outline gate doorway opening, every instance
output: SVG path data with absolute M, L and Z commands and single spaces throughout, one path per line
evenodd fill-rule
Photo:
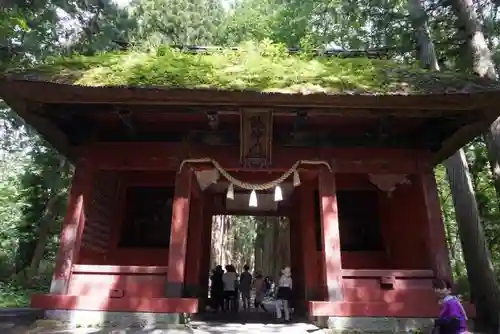
M 291 267 L 290 232 L 291 227 L 288 217 L 280 216 L 221 215 L 214 215 L 212 219 L 210 253 L 210 278 L 217 265 L 221 265 L 225 272 L 226 265 L 233 265 L 239 278 L 244 269 L 245 264 L 249 266 L 249 272 L 254 279 L 257 272 L 261 273 L 264 277 L 269 278 L 271 282 L 277 282 L 284 267 Z M 236 318 L 244 317 L 248 319 L 248 315 L 242 315 L 242 313 L 261 313 L 265 310 L 254 308 L 255 292 L 253 288 L 251 292 L 250 309 L 244 310 L 240 292 L 237 296 L 237 309 L 239 316 L 231 315 Z M 220 310 L 215 310 L 214 291 L 211 287 L 214 282 L 212 278 L 208 279 L 208 304 L 204 311 L 212 313 L 220 312 Z M 272 314 L 274 305 L 272 299 L 273 292 L 272 286 L 264 303 Z
M 281 269 L 290 265 L 290 224 L 287 217 L 271 216 L 250 216 L 218 215 L 213 217 L 212 226 L 210 268 L 213 269 L 217 265 L 222 265 L 223 269 L 226 265 L 231 264 L 235 266 L 237 273 L 242 273 L 244 265 L 249 265 L 251 272 L 258 270 L 265 276 L 269 276 L 275 278 L 279 278 Z

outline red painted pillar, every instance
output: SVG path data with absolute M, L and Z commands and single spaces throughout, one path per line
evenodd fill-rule
M 178 298 L 182 297 L 185 277 L 188 230 L 190 207 L 192 172 L 189 168 L 184 167 L 182 171 L 176 175 L 174 195 L 172 211 L 172 219 L 168 260 L 168 268 L 166 293 L 167 297 Z
M 314 211 L 314 189 L 311 183 L 307 182 L 302 184 L 299 189 L 300 215 L 300 238 L 302 255 L 300 259 L 303 265 L 304 277 L 304 297 L 306 301 L 318 300 L 320 291 L 318 286 L 317 277 L 317 265 L 315 232 Z
M 333 172 L 322 170 L 319 174 L 319 189 L 322 237 L 324 261 L 325 280 L 329 301 L 339 301 L 343 300 L 342 283 L 342 276 L 341 255 L 339 226 L 335 180 L 335 176 Z
M 199 279 L 200 273 L 199 273 L 201 261 L 202 260 L 203 248 L 203 202 L 200 192 L 197 196 L 193 196 L 191 200 L 190 220 L 188 230 L 188 245 L 186 262 L 185 283 L 184 291 L 186 292 L 186 297 L 198 297 L 200 293 Z
M 305 289 L 304 278 L 305 276 L 302 243 L 301 245 L 302 237 L 302 229 L 300 217 L 300 200 L 298 188 L 293 194 L 290 200 L 290 213 L 288 216 L 290 227 L 290 250 L 291 266 L 293 278 L 294 296 L 294 307 L 296 312 L 303 312 L 307 309 L 305 299 Z
M 431 265 L 437 278 L 446 279 L 452 283 L 452 273 L 446 240 L 444 224 L 437 190 L 437 186 L 434 175 L 432 172 L 421 173 L 420 176 L 427 214 L 427 246 L 431 259 Z
M 209 273 L 211 269 L 211 260 L 212 222 L 213 214 L 212 207 L 210 199 L 213 198 L 207 195 L 204 199 L 202 237 L 202 248 L 200 269 L 199 282 L 200 288 L 199 305 L 203 311 L 204 307 L 205 308 L 208 297 L 209 288 L 208 284 L 209 280 Z
M 62 228 L 60 239 L 60 243 L 53 276 L 50 289 L 50 294 L 67 294 L 68 287 L 73 264 L 78 257 L 86 217 L 85 212 L 90 202 L 90 195 L 92 180 L 92 170 L 87 160 L 82 159 L 76 165 L 68 200 L 67 209 Z
M 196 297 L 200 297 L 201 293 L 201 288 L 199 280 L 200 274 L 202 267 L 203 256 L 199 256 L 205 252 L 204 245 L 204 232 L 203 234 L 204 226 L 204 197 L 202 194 L 198 201 L 199 208 L 196 208 L 196 232 L 194 232 L 196 240 L 198 244 L 196 248 L 198 250 L 198 254 L 192 254 L 196 259 L 193 268 L 194 270 L 193 281 L 196 286 Z

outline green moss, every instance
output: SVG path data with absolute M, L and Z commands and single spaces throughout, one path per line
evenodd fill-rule
M 282 46 L 268 43 L 245 43 L 237 50 L 228 50 L 207 54 L 194 54 L 163 47 L 148 52 L 132 51 L 127 52 L 105 53 L 89 57 L 77 55 L 70 57 L 51 58 L 43 65 L 28 70 L 31 80 L 34 74 L 37 79 L 88 86 L 125 86 L 181 88 L 214 88 L 224 90 L 254 90 L 263 92 L 348 94 L 357 93 L 383 94 L 388 93 L 403 94 L 498 89 L 497 84 L 486 80 L 455 73 L 439 73 L 425 71 L 416 67 L 404 66 L 389 60 L 378 60 L 362 58 L 343 59 L 302 55 L 290 56 Z M 9 72 L 19 74 L 18 69 Z

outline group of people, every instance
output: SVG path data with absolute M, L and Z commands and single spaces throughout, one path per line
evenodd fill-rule
M 251 310 L 251 295 L 253 290 L 255 294 L 253 306 L 256 310 L 261 309 L 266 312 L 271 312 L 265 306 L 264 301 L 266 297 L 276 297 L 275 307 L 277 319 L 282 319 L 282 312 L 286 321 L 290 320 L 290 304 L 292 297 L 292 284 L 291 271 L 289 267 L 284 268 L 276 288 L 272 277 L 265 277 L 260 271 L 256 270 L 253 276 L 250 272 L 250 267 L 245 265 L 242 273 L 238 275 L 233 265 L 225 265 L 225 272 L 219 264 L 212 272 L 210 279 L 211 283 L 210 291 L 211 299 L 210 307 L 216 312 L 220 311 L 225 312 L 229 311 L 238 312 L 240 304 L 240 298 L 244 310 Z
M 264 277 L 260 271 L 255 271 L 254 275 L 251 274 L 249 266 L 245 265 L 242 273 L 238 275 L 233 265 L 227 265 L 225 273 L 220 265 L 212 271 L 211 280 L 211 306 L 214 311 L 232 311 L 237 312 L 239 308 L 239 301 L 241 296 L 242 305 L 244 310 L 249 310 L 251 305 L 251 291 L 255 290 L 254 308 L 263 310 L 269 312 L 264 303 L 265 296 L 275 297 L 275 309 L 277 319 L 281 319 L 284 312 L 284 321 L 290 320 L 290 303 L 292 299 L 292 294 L 293 282 L 290 268 L 286 267 L 281 271 L 281 275 L 276 287 L 271 277 Z M 443 280 L 435 280 L 433 285 L 435 291 L 440 298 L 440 303 L 441 309 L 440 316 L 435 322 L 433 333 L 446 334 L 457 334 L 467 332 L 467 316 L 459 298 L 451 293 L 451 284 Z

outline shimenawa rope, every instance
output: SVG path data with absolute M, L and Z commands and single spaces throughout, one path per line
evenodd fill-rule
M 250 190 L 265 190 L 269 189 L 274 188 L 283 182 L 295 172 L 297 172 L 297 168 L 301 165 L 324 165 L 331 173 L 332 169 L 328 162 L 324 161 L 304 160 L 299 160 L 293 164 L 291 168 L 285 172 L 278 178 L 268 182 L 259 184 L 255 183 L 251 183 L 243 181 L 237 179 L 231 175 L 216 161 L 210 158 L 200 158 L 196 159 L 187 159 L 182 161 L 179 168 L 179 172 L 181 172 L 184 165 L 190 163 L 211 163 L 219 173 L 231 183 L 235 186 L 243 189 Z

